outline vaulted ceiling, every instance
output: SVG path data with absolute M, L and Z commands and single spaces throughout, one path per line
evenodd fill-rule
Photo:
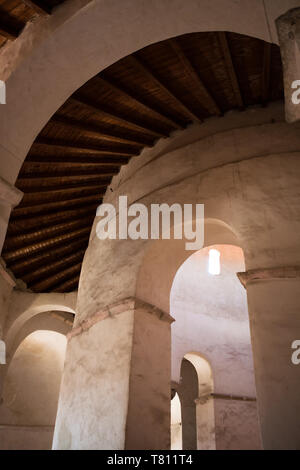
M 265 106 L 269 102 L 283 98 L 282 68 L 279 48 L 260 40 L 232 33 L 210 32 L 190 34 L 149 46 L 117 62 L 90 80 L 72 95 L 54 115 L 37 137 L 30 150 L 20 172 L 16 185 L 24 194 L 22 202 L 12 213 L 2 256 L 16 277 L 22 279 L 32 291 L 41 292 L 53 291 L 65 292 L 77 289 L 82 260 L 97 207 L 100 203 L 113 175 L 133 157 L 137 158 L 143 148 L 153 146 L 158 139 L 168 137 L 173 131 L 183 129 L 193 122 L 201 122 L 212 116 L 221 116 L 229 110 L 238 109 L 242 111 L 249 106 L 258 105 Z M 52 4 L 60 2 L 46 1 L 42 3 Z

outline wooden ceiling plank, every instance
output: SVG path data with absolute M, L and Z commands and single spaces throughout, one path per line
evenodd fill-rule
M 138 69 L 170 98 L 187 116 L 189 118 L 193 121 L 202 121 L 201 117 L 200 117 L 191 110 L 183 103 L 181 99 L 168 89 L 159 79 L 149 67 L 145 65 L 142 61 L 135 56 L 131 54 L 127 59 Z
M 82 261 L 78 263 L 71 265 L 71 266 L 59 271 L 55 274 L 41 281 L 35 282 L 30 284 L 30 287 L 34 290 L 42 291 L 46 291 L 52 287 L 66 280 L 66 277 L 68 280 L 70 275 L 74 276 L 74 273 L 79 273 L 81 268 Z
M 93 134 L 99 138 L 106 140 L 110 142 L 122 143 L 131 145 L 139 147 L 150 146 L 148 141 L 142 140 L 136 140 L 120 136 L 116 133 L 104 132 L 99 128 L 97 126 L 80 121 L 76 121 L 72 119 L 62 116 L 55 114 L 49 122 L 51 123 L 53 122 L 62 126 L 63 127 L 67 127 L 81 132 L 85 132 Z
M 41 242 L 28 245 L 16 250 L 8 250 L 3 253 L 4 260 L 10 262 L 22 258 L 30 257 L 32 253 L 33 254 L 61 245 L 65 242 L 67 243 L 71 240 L 75 239 L 80 236 L 84 234 L 89 234 L 91 229 L 90 224 L 88 226 L 65 234 L 60 236 L 54 237 L 48 240 Z
M 11 40 L 15 40 L 19 35 L 23 28 L 24 28 L 25 24 L 19 20 L 14 16 L 11 15 L 0 6 L 0 35 L 1 35 L 7 39 Z
M 94 174 L 105 174 L 109 173 L 114 174 L 119 171 L 122 164 L 111 163 L 95 163 L 83 164 L 70 162 L 68 163 L 39 162 L 25 161 L 19 174 L 19 178 L 34 177 L 70 176 Z
M 42 281 L 43 280 L 57 271 L 59 272 L 63 267 L 68 267 L 75 262 L 81 262 L 85 252 L 85 250 L 81 249 L 64 257 L 63 259 L 58 259 L 57 261 L 43 265 L 37 269 L 29 271 L 27 274 L 23 275 L 23 279 L 27 284 L 36 282 L 37 279 Z
M 107 186 L 108 185 L 88 185 L 72 187 L 65 188 L 61 189 L 49 190 L 45 192 L 40 192 L 29 193 L 24 195 L 22 201 L 22 207 L 38 205 L 47 203 L 48 205 L 58 200 L 64 200 L 66 201 L 83 196 L 92 195 L 98 195 L 99 200 L 104 196 Z
M 52 10 L 53 9 L 45 5 L 42 1 L 38 0 L 22 0 L 23 3 L 30 8 L 40 15 L 45 16 L 47 16 L 51 14 Z
M 18 188 L 25 193 L 26 198 L 22 197 L 25 199 L 30 196 L 38 196 L 41 200 L 44 194 L 47 197 L 55 196 L 58 193 L 63 193 L 59 195 L 63 198 L 63 194 L 69 193 L 80 188 L 83 188 L 79 184 L 84 184 L 84 188 L 93 188 L 96 186 L 105 190 L 110 182 L 112 178 L 104 179 L 104 177 L 97 186 L 97 179 L 93 179 L 89 181 L 81 179 L 80 181 L 67 181 L 63 183 L 58 182 L 43 178 L 39 179 L 38 178 L 34 179 L 34 183 L 28 183 L 29 178 L 25 178 L 27 179 L 18 182 Z M 27 180 L 27 184 L 23 182 Z
M 185 126 L 157 110 L 153 105 L 149 105 L 139 98 L 137 98 L 130 93 L 121 88 L 118 84 L 118 86 L 111 81 L 105 79 L 98 75 L 98 80 L 108 87 L 114 92 L 117 93 L 130 100 L 138 106 L 143 107 L 146 111 L 151 113 L 155 117 L 162 122 L 170 126 L 175 129 L 184 129 Z
M 65 292 L 73 290 L 77 288 L 80 276 L 80 272 L 78 275 L 65 282 L 57 287 L 58 288 L 53 289 L 53 292 Z
M 48 240 L 54 235 L 64 234 L 67 231 L 91 225 L 96 214 L 82 217 L 76 218 L 70 221 L 64 221 L 64 222 L 45 227 L 38 230 L 34 230 L 30 232 L 15 235 L 11 236 L 6 240 L 4 249 L 8 251 L 19 248 L 23 244 L 22 246 Z
M 30 162 L 44 164 L 42 163 L 53 164 L 55 163 L 68 165 L 69 164 L 81 164 L 79 163 L 88 164 L 101 164 L 114 165 L 112 166 L 127 164 L 130 158 L 123 155 L 99 155 L 87 154 L 63 155 L 56 154 L 46 155 L 37 155 L 29 153 L 25 160 L 29 163 Z
M 62 221 L 62 220 L 67 221 L 71 219 L 77 219 L 92 214 L 96 215 L 96 210 L 98 206 L 98 202 L 93 204 L 87 207 L 72 209 L 45 215 L 37 215 L 33 217 L 29 218 L 28 217 L 15 219 L 10 222 L 8 232 L 9 239 L 15 235 L 28 233 L 33 230 L 51 225 L 56 224 Z
M 33 144 L 33 148 L 37 145 L 43 145 L 53 147 L 63 147 L 64 149 L 86 151 L 88 152 L 91 151 L 101 155 L 112 155 L 125 156 L 130 158 L 139 154 L 139 150 L 133 150 L 131 153 L 120 150 L 110 150 L 101 148 L 101 146 L 91 144 L 75 142 L 71 142 L 63 139 L 54 139 L 42 136 L 39 136 Z
M 230 80 L 235 97 L 237 105 L 241 110 L 245 108 L 245 105 L 242 96 L 241 89 L 239 84 L 237 75 L 235 70 L 229 45 L 227 38 L 226 32 L 218 32 L 217 34 L 222 51 L 224 59 Z
M 49 212 L 54 211 L 58 215 L 63 212 L 64 207 L 76 207 L 76 208 L 90 204 L 96 201 L 99 205 L 101 202 L 101 200 L 97 194 L 94 195 L 77 198 L 66 200 L 57 200 L 51 203 L 39 204 L 31 206 L 17 206 L 13 211 L 10 218 L 11 222 L 26 218 L 35 217 L 39 214 L 43 214 L 48 215 Z
M 54 248 L 50 251 L 36 254 L 22 259 L 9 264 L 9 268 L 15 273 L 22 276 L 26 273 L 34 273 L 35 270 L 42 266 L 49 264 L 55 260 L 59 259 L 63 261 L 64 257 L 78 250 L 84 249 L 85 250 L 87 246 L 89 236 L 86 234 L 70 242 L 66 245 L 61 246 Z
M 118 166 L 114 168 L 108 168 L 102 169 L 96 171 L 85 173 L 85 172 L 72 174 L 71 172 L 66 171 L 63 173 L 58 174 L 54 174 L 54 175 L 50 173 L 46 176 L 38 173 L 34 173 L 23 175 L 18 179 L 18 186 L 23 186 L 30 187 L 30 185 L 34 186 L 36 184 L 43 184 L 46 188 L 48 184 L 51 185 L 63 185 L 69 182 L 71 183 L 76 180 L 80 182 L 94 180 L 99 181 L 104 179 L 106 181 L 117 173 L 119 170 Z
M 207 107 L 201 102 L 201 98 L 205 97 L 206 100 L 209 104 L 208 111 L 219 116 L 222 115 L 222 112 L 215 100 L 204 84 L 199 75 L 179 44 L 177 40 L 171 39 L 167 41 L 171 47 L 182 65 L 185 71 L 187 76 L 194 82 L 195 86 L 195 91 L 202 106 Z
M 99 107 L 89 102 L 81 97 L 75 96 L 74 95 L 68 99 L 68 102 L 83 106 L 87 108 L 94 113 L 95 113 L 102 117 L 106 117 L 114 120 L 122 126 L 130 128 L 136 131 L 146 133 L 157 138 L 168 137 L 168 134 L 161 131 L 152 129 L 148 126 L 145 126 L 136 121 L 131 118 L 129 118 L 122 116 L 116 112 L 106 110 Z

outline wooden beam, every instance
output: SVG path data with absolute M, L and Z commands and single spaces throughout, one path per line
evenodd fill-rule
M 71 274 L 72 277 L 75 273 L 79 273 L 81 269 L 82 259 L 81 261 L 64 269 L 58 270 L 54 275 L 50 276 L 43 280 L 31 283 L 30 282 L 30 286 L 34 291 L 38 291 L 43 292 L 48 290 L 52 287 L 56 286 L 69 279 Z
M 10 250 L 19 248 L 26 245 L 42 242 L 51 239 L 55 235 L 63 234 L 70 231 L 91 225 L 92 225 L 94 217 L 90 214 L 91 215 L 80 218 L 80 217 L 70 221 L 64 221 L 60 223 L 45 227 L 38 230 L 34 230 L 30 232 L 19 234 L 12 236 L 7 237 L 5 243 L 5 250 Z
M 271 59 L 272 45 L 269 43 L 265 42 L 264 45 L 263 61 L 262 80 L 261 87 L 262 93 L 261 91 L 262 97 L 262 105 L 265 106 L 269 100 L 270 98 L 270 89 L 271 67 Z
M 104 155 L 86 154 L 60 155 L 37 155 L 29 153 L 26 158 L 25 163 L 30 163 L 28 162 L 43 164 L 59 164 L 66 165 L 87 164 L 96 164 L 108 166 L 111 166 L 127 164 L 131 157 L 127 157 L 122 155 Z
M 134 55 L 126 57 L 126 60 L 130 61 L 134 67 L 135 66 L 138 69 L 150 80 L 166 94 L 185 114 L 187 117 L 193 121 L 202 121 L 202 118 L 196 114 L 185 105 L 175 94 L 170 91 L 170 89 L 165 86 L 144 63 Z
M 234 66 L 230 49 L 228 42 L 226 32 L 218 32 L 217 34 L 224 58 L 226 66 L 232 87 L 235 97 L 237 105 L 240 109 L 244 109 L 245 107 L 242 96 L 236 72 Z
M 71 220 L 79 219 L 83 217 L 88 216 L 94 215 L 95 216 L 98 203 L 94 203 L 84 207 L 73 209 L 65 210 L 48 214 L 36 215 L 32 217 L 21 218 L 15 219 L 10 221 L 7 232 L 7 239 L 16 235 L 29 233 L 36 229 L 40 229 L 40 230 L 44 227 L 54 226 L 54 225 L 59 223 L 63 220 L 65 222 Z
M 18 259 L 23 258 L 29 257 L 33 254 L 48 250 L 65 243 L 70 243 L 70 241 L 85 235 L 89 234 L 91 230 L 91 226 L 89 225 L 85 227 L 50 239 L 36 244 L 36 243 L 14 250 L 4 251 L 3 255 L 4 259 L 10 262 Z
M 62 147 L 65 149 L 76 151 L 82 151 L 100 154 L 101 155 L 113 155 L 130 157 L 139 154 L 139 150 L 135 149 L 130 151 L 117 150 L 110 150 L 110 147 L 107 145 L 99 145 L 88 143 L 73 142 L 63 139 L 53 139 L 46 137 L 42 136 L 38 136 L 38 138 L 34 141 L 33 146 L 40 145 L 55 147 Z
M 42 1 L 38 0 L 22 0 L 23 3 L 30 8 L 40 15 L 47 16 L 51 14 L 52 10 L 53 9 L 45 5 Z
M 48 124 L 54 123 L 66 127 L 85 133 L 92 134 L 96 136 L 100 139 L 106 140 L 110 142 L 122 143 L 140 147 L 146 146 L 150 146 L 149 140 L 137 139 L 137 140 L 121 136 L 116 133 L 111 132 L 103 131 L 97 126 L 80 121 L 78 121 L 62 116 L 55 114 L 51 119 Z
M 59 189 L 42 192 L 25 193 L 22 200 L 22 207 L 38 204 L 39 205 L 45 203 L 51 203 L 55 201 L 65 199 L 65 200 L 77 198 L 86 196 L 90 196 L 94 194 L 98 195 L 99 199 L 104 195 L 108 184 L 100 184 L 98 185 L 89 185 L 79 186 L 63 189 Z
M 34 177 L 45 177 L 75 175 L 101 174 L 110 173 L 115 174 L 119 172 L 121 164 L 110 161 L 109 163 L 88 163 L 84 162 L 84 165 L 76 162 L 56 162 L 54 165 L 54 162 L 34 162 L 25 160 L 20 173 L 19 174 L 19 178 Z
M 27 275 L 34 274 L 35 270 L 39 269 L 42 266 L 46 266 L 57 261 L 59 259 L 62 261 L 67 256 L 73 253 L 81 250 L 85 250 L 88 244 L 89 234 L 84 234 L 84 235 L 69 243 L 55 248 L 48 252 L 47 251 L 30 256 L 14 262 L 9 264 L 9 269 L 11 269 L 13 273 L 22 278 L 25 274 Z
M 179 44 L 177 40 L 173 39 L 167 41 L 180 61 L 182 66 L 185 71 L 186 75 L 194 83 L 195 87 L 195 91 L 197 95 L 198 99 L 202 106 L 206 108 L 211 114 L 222 115 L 222 112 L 211 93 L 207 89 L 194 67 L 189 60 L 185 54 L 182 48 Z M 207 107 L 203 102 L 203 98 L 205 98 L 205 101 L 209 103 Z
M 10 15 L 0 7 L 0 35 L 1 35 L 7 39 L 12 40 L 16 39 L 19 35 L 25 25 L 19 21 L 14 17 Z
M 85 186 L 90 186 L 101 185 L 104 189 L 110 182 L 112 177 L 116 172 L 112 173 L 106 174 L 101 174 L 66 176 L 52 177 L 42 178 L 18 178 L 18 189 L 28 194 L 39 192 L 39 193 L 48 192 L 54 190 L 63 191 L 61 190 L 78 188 L 80 185 Z
M 155 138 L 168 137 L 168 133 L 149 127 L 151 126 L 141 124 L 136 120 L 124 116 L 114 111 L 106 109 L 103 106 L 99 107 L 89 102 L 85 99 L 75 94 L 67 100 L 67 102 L 77 104 L 85 107 L 94 113 L 98 114 L 102 118 L 106 118 L 115 120 L 119 125 L 126 127 L 135 131 L 142 132 L 148 134 L 155 137 Z
M 13 210 L 10 218 L 10 222 L 23 218 L 35 216 L 35 217 L 39 214 L 47 214 L 53 212 L 58 214 L 62 212 L 65 208 L 77 208 L 84 207 L 95 202 L 99 205 L 102 201 L 101 197 L 97 194 L 93 194 L 80 197 L 76 197 L 62 200 L 57 198 L 54 202 L 41 203 L 34 204 L 36 205 L 23 204 L 23 202 Z
M 152 105 L 146 103 L 139 98 L 137 98 L 127 91 L 123 89 L 118 85 L 114 84 L 111 80 L 107 80 L 103 78 L 99 75 L 97 79 L 115 93 L 116 93 L 132 101 L 136 106 L 141 107 L 147 112 L 149 112 L 157 119 L 164 124 L 172 128 L 177 129 L 183 129 L 185 126 L 177 121 L 167 116 L 157 109 Z
M 79 279 L 80 277 L 80 272 L 77 276 L 73 277 L 70 279 L 59 285 L 57 288 L 53 289 L 53 292 L 69 292 L 73 290 L 78 288 Z

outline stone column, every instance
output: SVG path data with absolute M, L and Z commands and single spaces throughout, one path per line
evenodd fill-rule
M 295 340 L 300 339 L 300 267 L 285 267 L 253 270 L 238 275 L 247 290 L 251 334 L 257 393 L 257 398 L 263 445 L 264 449 L 300 449 L 300 365 L 292 364 L 292 344 Z
M 170 448 L 170 407 L 171 317 L 152 306 L 134 298 L 130 298 L 109 306 L 86 319 L 70 333 L 60 395 L 53 445 L 53 449 L 104 449 L 111 450 L 134 449 L 147 449 L 154 450 Z
M 22 192 L 0 177 L 0 251 L 2 250 L 3 244 L 5 239 L 7 227 L 11 211 L 12 208 L 19 204 L 23 196 Z
M 300 8 L 296 8 L 291 10 L 277 19 L 276 22 L 280 45 L 283 65 L 284 79 L 285 101 L 286 118 L 287 122 L 295 122 L 300 120 Z
M 198 396 L 198 380 L 197 373 L 193 365 L 187 360 L 183 358 L 181 368 L 181 380 L 177 392 L 180 398 L 181 405 L 182 427 L 182 446 L 183 450 L 197 450 L 197 430 L 196 407 L 195 401 Z

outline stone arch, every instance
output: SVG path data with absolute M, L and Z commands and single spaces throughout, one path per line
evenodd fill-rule
M 187 251 L 185 248 L 186 239 L 180 240 L 161 240 L 150 242 L 142 262 L 139 270 L 136 289 L 136 295 L 144 301 L 154 305 L 163 311 L 170 312 L 170 294 L 173 281 L 177 271 L 187 258 L 188 258 L 196 251 Z M 220 244 L 239 245 L 238 238 L 234 230 L 221 220 L 205 218 L 204 225 L 204 247 L 216 244 Z
M 182 449 L 187 450 L 216 450 L 214 406 L 214 402 L 212 394 L 214 389 L 212 371 L 210 364 L 203 356 L 196 352 L 190 352 L 183 357 L 181 363 L 181 374 L 180 383 L 176 389 L 181 404 L 182 430 Z
M 44 331 L 45 330 L 52 331 L 66 335 L 71 331 L 73 322 L 73 313 L 58 310 L 56 311 L 43 312 L 35 315 L 25 322 L 15 336 L 14 341 L 10 344 L 10 348 L 8 352 L 9 361 L 11 361 L 15 352 L 24 339 L 32 333 L 36 331 Z
M 51 329 L 47 329 L 45 321 L 41 319 L 39 323 L 28 325 L 27 331 L 23 331 L 23 339 L 19 338 L 20 342 L 11 361 L 7 366 L 7 371 L 0 408 L 0 417 L 1 449 L 50 449 L 52 441 L 60 384 L 65 356 L 66 340 L 63 329 L 53 324 L 47 323 Z
M 29 292 L 24 292 L 15 290 L 12 295 L 11 305 L 4 333 L 4 340 L 6 341 L 7 347 L 11 344 L 16 334 L 26 322 L 35 316 L 44 312 L 55 311 L 63 311 L 75 314 L 75 309 L 77 294 L 77 292 L 72 292 L 67 294 L 53 293 L 37 294 Z
M 287 0 L 280 5 L 272 6 L 269 0 L 266 10 L 259 1 L 253 7 L 253 1 L 242 5 L 233 0 L 225 8 L 221 1 L 212 4 L 207 0 L 192 0 L 185 4 L 177 0 L 178 6 L 171 2 L 128 0 L 121 2 L 91 2 L 78 0 L 71 5 L 67 4 L 58 9 L 50 19 L 38 21 L 36 25 L 30 25 L 17 40 L 3 51 L 0 58 L 0 67 L 3 71 L 2 78 L 6 79 L 7 95 L 7 104 L 1 114 L 0 139 L 2 143 L 3 160 L 10 160 L 11 166 L 1 168 L 1 174 L 9 183 L 14 183 L 21 165 L 35 137 L 53 114 L 71 94 L 97 73 L 126 55 L 153 43 L 169 38 L 192 32 L 209 31 L 230 31 L 259 38 L 269 42 L 278 42 L 274 21 L 280 15 L 293 6 L 293 0 Z M 24 87 L 24 83 L 30 83 L 29 87 Z
M 2 392 L 5 379 L 9 365 L 18 346 L 30 332 L 34 331 L 39 327 L 49 325 L 56 331 L 66 334 L 69 330 L 69 325 L 56 318 L 49 316 L 49 312 L 61 312 L 66 319 L 68 314 L 74 315 L 75 311 L 77 292 L 66 294 L 55 293 L 53 294 L 37 294 L 28 292 L 24 292 L 15 290 L 12 295 L 8 317 L 3 336 L 6 348 L 6 364 L 1 366 L 0 373 L 0 396 Z
M 214 409 L 214 400 L 212 395 L 214 390 L 214 385 L 212 368 L 208 360 L 199 353 L 197 352 L 189 352 L 183 357 L 190 362 L 196 371 L 198 382 L 198 395 L 195 400 L 196 410 L 196 428 L 197 450 L 216 450 L 215 422 Z

